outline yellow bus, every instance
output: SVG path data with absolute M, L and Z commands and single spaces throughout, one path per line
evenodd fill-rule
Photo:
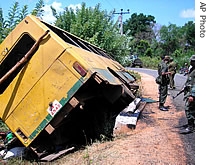
M 9 128 L 24 146 L 32 148 L 37 154 L 41 153 L 45 150 L 55 149 L 58 146 L 62 146 L 70 142 L 72 144 L 98 138 L 102 135 L 109 137 L 112 133 L 113 125 L 116 116 L 131 102 L 135 99 L 134 91 L 139 87 L 133 84 L 136 78 L 132 76 L 123 67 L 103 50 L 57 27 L 47 23 L 34 16 L 29 15 L 19 23 L 16 27 L 5 39 L 0 46 L 0 118 Z

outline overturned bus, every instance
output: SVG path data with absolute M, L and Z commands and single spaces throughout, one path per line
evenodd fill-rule
M 116 61 L 103 50 L 59 28 L 45 22 L 32 15 L 29 15 L 19 23 L 0 45 L 0 118 L 9 128 L 20 142 L 26 147 L 31 148 L 40 158 L 45 154 L 54 153 L 56 146 L 64 147 L 76 144 L 86 144 L 92 140 L 100 138 L 102 135 L 111 139 L 116 116 L 131 102 L 135 99 L 135 91 L 138 90 L 138 85 L 135 85 L 135 77 L 130 74 Z

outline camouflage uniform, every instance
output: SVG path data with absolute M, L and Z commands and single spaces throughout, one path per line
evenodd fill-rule
M 185 103 L 185 111 L 188 122 L 188 125 L 194 128 L 195 114 L 195 69 L 193 69 L 193 70 L 189 72 L 189 75 L 185 84 L 185 93 L 184 97 Z M 189 96 L 190 96 L 194 97 L 194 101 L 192 102 L 188 102 L 188 100 Z
M 171 89 L 175 89 L 175 84 L 174 79 L 176 72 L 176 64 L 173 60 L 173 58 L 170 58 L 170 64 L 169 62 L 168 68 L 169 72 L 171 72 L 170 76 L 169 74 L 170 82 L 170 87 Z
M 162 75 L 162 73 L 168 72 L 168 67 L 166 63 L 165 63 L 163 59 L 158 65 L 158 75 L 162 78 L 162 82 L 159 86 L 159 106 L 160 110 L 167 110 L 166 106 L 165 108 L 164 105 L 165 104 L 168 92 L 168 86 L 169 80 L 168 75 Z M 169 59 L 168 56 L 165 57 L 168 58 L 167 60 L 169 60 Z
M 186 81 L 185 83 L 184 94 L 185 108 L 185 112 L 188 124 L 187 122 L 187 126 L 188 125 L 186 129 L 180 133 L 190 133 L 194 131 L 195 127 L 195 64 L 190 70 Z M 195 63 L 195 56 L 192 56 L 191 58 L 191 62 Z M 189 97 L 193 97 L 193 101 L 191 102 L 189 102 Z

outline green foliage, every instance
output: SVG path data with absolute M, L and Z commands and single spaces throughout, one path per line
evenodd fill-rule
M 44 0 L 39 0 L 36 4 L 35 8 L 32 10 L 31 14 L 41 18 L 43 14 L 44 10 L 43 11 L 44 4 Z
M 140 74 L 135 72 L 131 70 L 132 71 L 127 71 L 138 80 L 141 80 L 141 75 Z
M 185 37 L 186 42 L 185 46 L 189 49 L 193 49 L 194 51 L 195 45 L 195 23 L 192 21 L 187 22 L 189 23 L 184 23 L 186 24 L 182 27 L 185 35 L 184 37 Z
M 147 60 L 151 61 L 150 57 L 154 57 L 154 61 L 162 55 L 169 55 L 175 57 L 179 67 L 183 65 L 195 51 L 195 23 L 191 21 L 187 22 L 185 25 L 180 27 L 174 24 L 170 24 L 167 26 L 158 26 L 156 23 L 154 16 L 134 13 L 128 20 L 126 20 L 123 27 L 124 35 L 120 35 L 118 24 L 113 22 L 113 12 L 109 12 L 100 9 L 100 4 L 98 4 L 94 7 L 88 7 L 83 2 L 81 7 L 74 10 L 71 8 L 67 8 L 61 13 L 57 13 L 55 9 L 51 6 L 52 12 L 56 19 L 55 25 L 105 50 L 119 62 L 125 66 L 129 63 L 129 55 L 136 54 L 142 59 L 147 61 L 143 61 L 145 67 L 150 67 L 155 68 Z M 17 1 L 12 4 L 8 12 L 8 15 L 5 20 L 3 15 L 3 11 L 0 7 L 0 44 L 4 39 L 16 26 L 22 19 L 28 15 L 28 6 L 26 5 L 20 8 L 18 1 Z M 38 17 L 42 17 L 43 13 L 44 0 L 37 0 L 36 6 L 30 13 Z
M 20 21 L 22 21 L 22 19 L 26 17 L 27 14 L 28 16 L 28 7 L 29 6 L 25 5 L 21 8 L 20 9 L 19 4 L 18 2 L 14 2 L 12 6 L 9 10 L 8 13 L 7 19 L 4 19 L 3 14 L 3 12 L 1 8 L 0 9 L 0 33 L 1 31 L 0 36 L 0 44 L 9 33 L 13 30 Z
M 152 56 L 152 49 L 151 48 L 147 48 L 147 50 L 145 52 L 145 56 L 153 57 Z
M 133 37 L 133 38 L 131 42 L 129 43 L 131 55 L 132 54 L 134 53 L 140 55 L 145 55 L 145 51 L 149 48 L 150 48 L 150 44 L 151 44 L 154 37 L 155 37 L 154 33 L 153 28 L 156 22 L 155 19 L 155 17 L 150 15 L 147 16 L 142 13 L 141 12 L 138 16 L 137 13 L 133 13 L 135 14 L 132 14 L 130 19 L 126 20 L 126 21 L 124 24 L 124 32 L 129 31 L 129 33 L 127 33 Z
M 151 58 L 152 57 L 147 56 L 143 56 L 139 58 L 142 60 L 143 66 L 145 68 L 149 68 L 157 70 L 158 63 L 159 63 L 161 59 L 160 58 L 156 56 Z
M 0 131 L 7 132 L 9 129 L 5 123 L 0 119 Z
M 5 37 L 5 33 L 4 35 L 5 31 L 4 33 L 5 27 L 5 22 L 4 21 L 2 8 L 0 8 L 0 44 L 2 42 Z
M 15 28 L 17 24 L 23 20 L 29 13 L 28 12 L 28 6 L 26 5 L 20 8 L 19 3 L 18 1 L 15 1 L 10 8 L 8 12 L 8 17 L 7 15 L 6 20 L 3 15 L 3 11 L 1 7 L 0 10 L 0 43 L 4 40 L 11 31 Z M 31 14 L 37 16 L 37 17 L 41 17 L 44 11 L 42 8 L 43 8 L 44 4 L 44 0 L 39 0 L 35 7 L 32 11 Z
M 18 23 L 24 19 L 28 14 L 28 6 L 26 5 L 24 5 L 21 10 L 19 14 L 19 18 Z
M 175 59 L 174 60 L 177 64 L 177 70 L 178 70 L 182 67 L 183 67 L 185 63 L 188 63 L 189 65 L 190 61 L 189 60 L 192 55 L 196 53 L 195 52 L 194 50 L 190 50 L 182 53 L 181 51 L 176 50 L 175 53 L 174 52 L 171 56 Z
M 156 24 L 155 17 L 150 15 L 147 16 L 142 13 L 141 12 L 138 16 L 137 13 L 133 13 L 135 14 L 132 14 L 130 19 L 126 20 L 126 22 L 124 24 L 124 31 L 130 30 L 130 35 L 135 36 L 139 34 L 139 33 L 152 31 L 152 29 L 154 25 L 155 22 Z
M 123 35 L 122 37 L 120 34 L 116 24 L 114 24 L 111 18 L 113 14 L 108 14 L 107 11 L 101 11 L 100 8 L 100 4 L 98 4 L 94 7 L 90 7 L 88 8 L 85 3 L 82 3 L 81 9 L 77 8 L 75 13 L 74 10 L 70 8 L 66 8 L 64 12 L 58 14 L 54 9 L 53 12 L 54 14 L 57 18 L 55 25 L 81 38 L 97 46 L 106 51 L 111 55 L 118 61 L 120 62 L 127 53 L 128 49 L 129 37 Z
M 19 3 L 17 2 L 15 2 L 12 7 L 10 7 L 8 14 L 8 20 L 6 22 L 6 26 L 12 29 L 15 27 L 19 19 L 18 17 L 19 7 Z
M 176 49 L 172 55 L 176 57 L 181 57 L 182 54 L 181 51 Z
M 137 47 L 137 54 L 138 52 L 140 56 L 145 55 L 146 50 L 151 47 L 150 46 L 150 45 L 148 41 L 146 40 L 140 40 L 139 44 L 135 47 Z
M 166 55 L 171 55 L 175 50 L 180 48 L 181 38 L 182 37 L 180 31 L 181 33 L 180 29 L 182 28 L 176 26 L 175 24 L 169 24 L 169 26 L 162 26 L 162 28 L 160 30 L 160 37 L 161 47 L 162 47 L 164 52 L 162 52 Z
M 176 52 L 169 56 L 173 57 L 174 61 L 177 65 L 177 73 L 179 69 L 184 66 L 185 63 L 190 63 L 189 60 L 192 55 L 196 53 L 193 51 L 189 51 L 185 53 L 181 53 L 181 52 L 177 50 Z M 160 56 L 153 56 L 152 58 L 148 56 L 141 56 L 140 58 L 142 61 L 144 69 L 145 68 L 157 69 L 158 63 L 159 63 L 161 59 Z M 174 55 L 177 54 L 179 55 Z
M 59 27 L 64 30 L 70 32 L 71 32 L 71 28 L 72 26 L 76 21 L 76 16 L 73 10 L 74 9 L 69 8 L 71 9 L 65 8 L 64 12 L 59 14 L 58 14 L 54 8 L 53 13 L 53 15 L 57 17 L 57 20 L 55 22 L 55 26 Z
M 12 31 L 20 20 L 19 17 L 19 4 L 18 2 L 14 2 L 13 6 L 11 7 L 10 8 L 8 12 L 8 19 L 3 22 L 4 26 L 4 29 L 3 34 L 4 34 L 3 38 L 5 38 L 10 32 L 11 31 Z

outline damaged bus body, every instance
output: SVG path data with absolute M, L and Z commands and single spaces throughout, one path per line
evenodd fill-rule
M 92 139 L 96 139 L 103 135 L 111 138 L 116 116 L 131 102 L 135 99 L 134 91 L 139 88 L 134 83 L 136 78 L 131 75 L 117 62 L 110 57 L 107 53 L 95 46 L 65 31 L 43 21 L 34 16 L 29 15 L 21 22 L 15 28 L 0 45 L 0 117 L 23 145 L 32 149 L 40 158 L 45 153 L 51 153 L 55 150 L 56 146 L 63 146 L 71 144 L 85 144 Z

